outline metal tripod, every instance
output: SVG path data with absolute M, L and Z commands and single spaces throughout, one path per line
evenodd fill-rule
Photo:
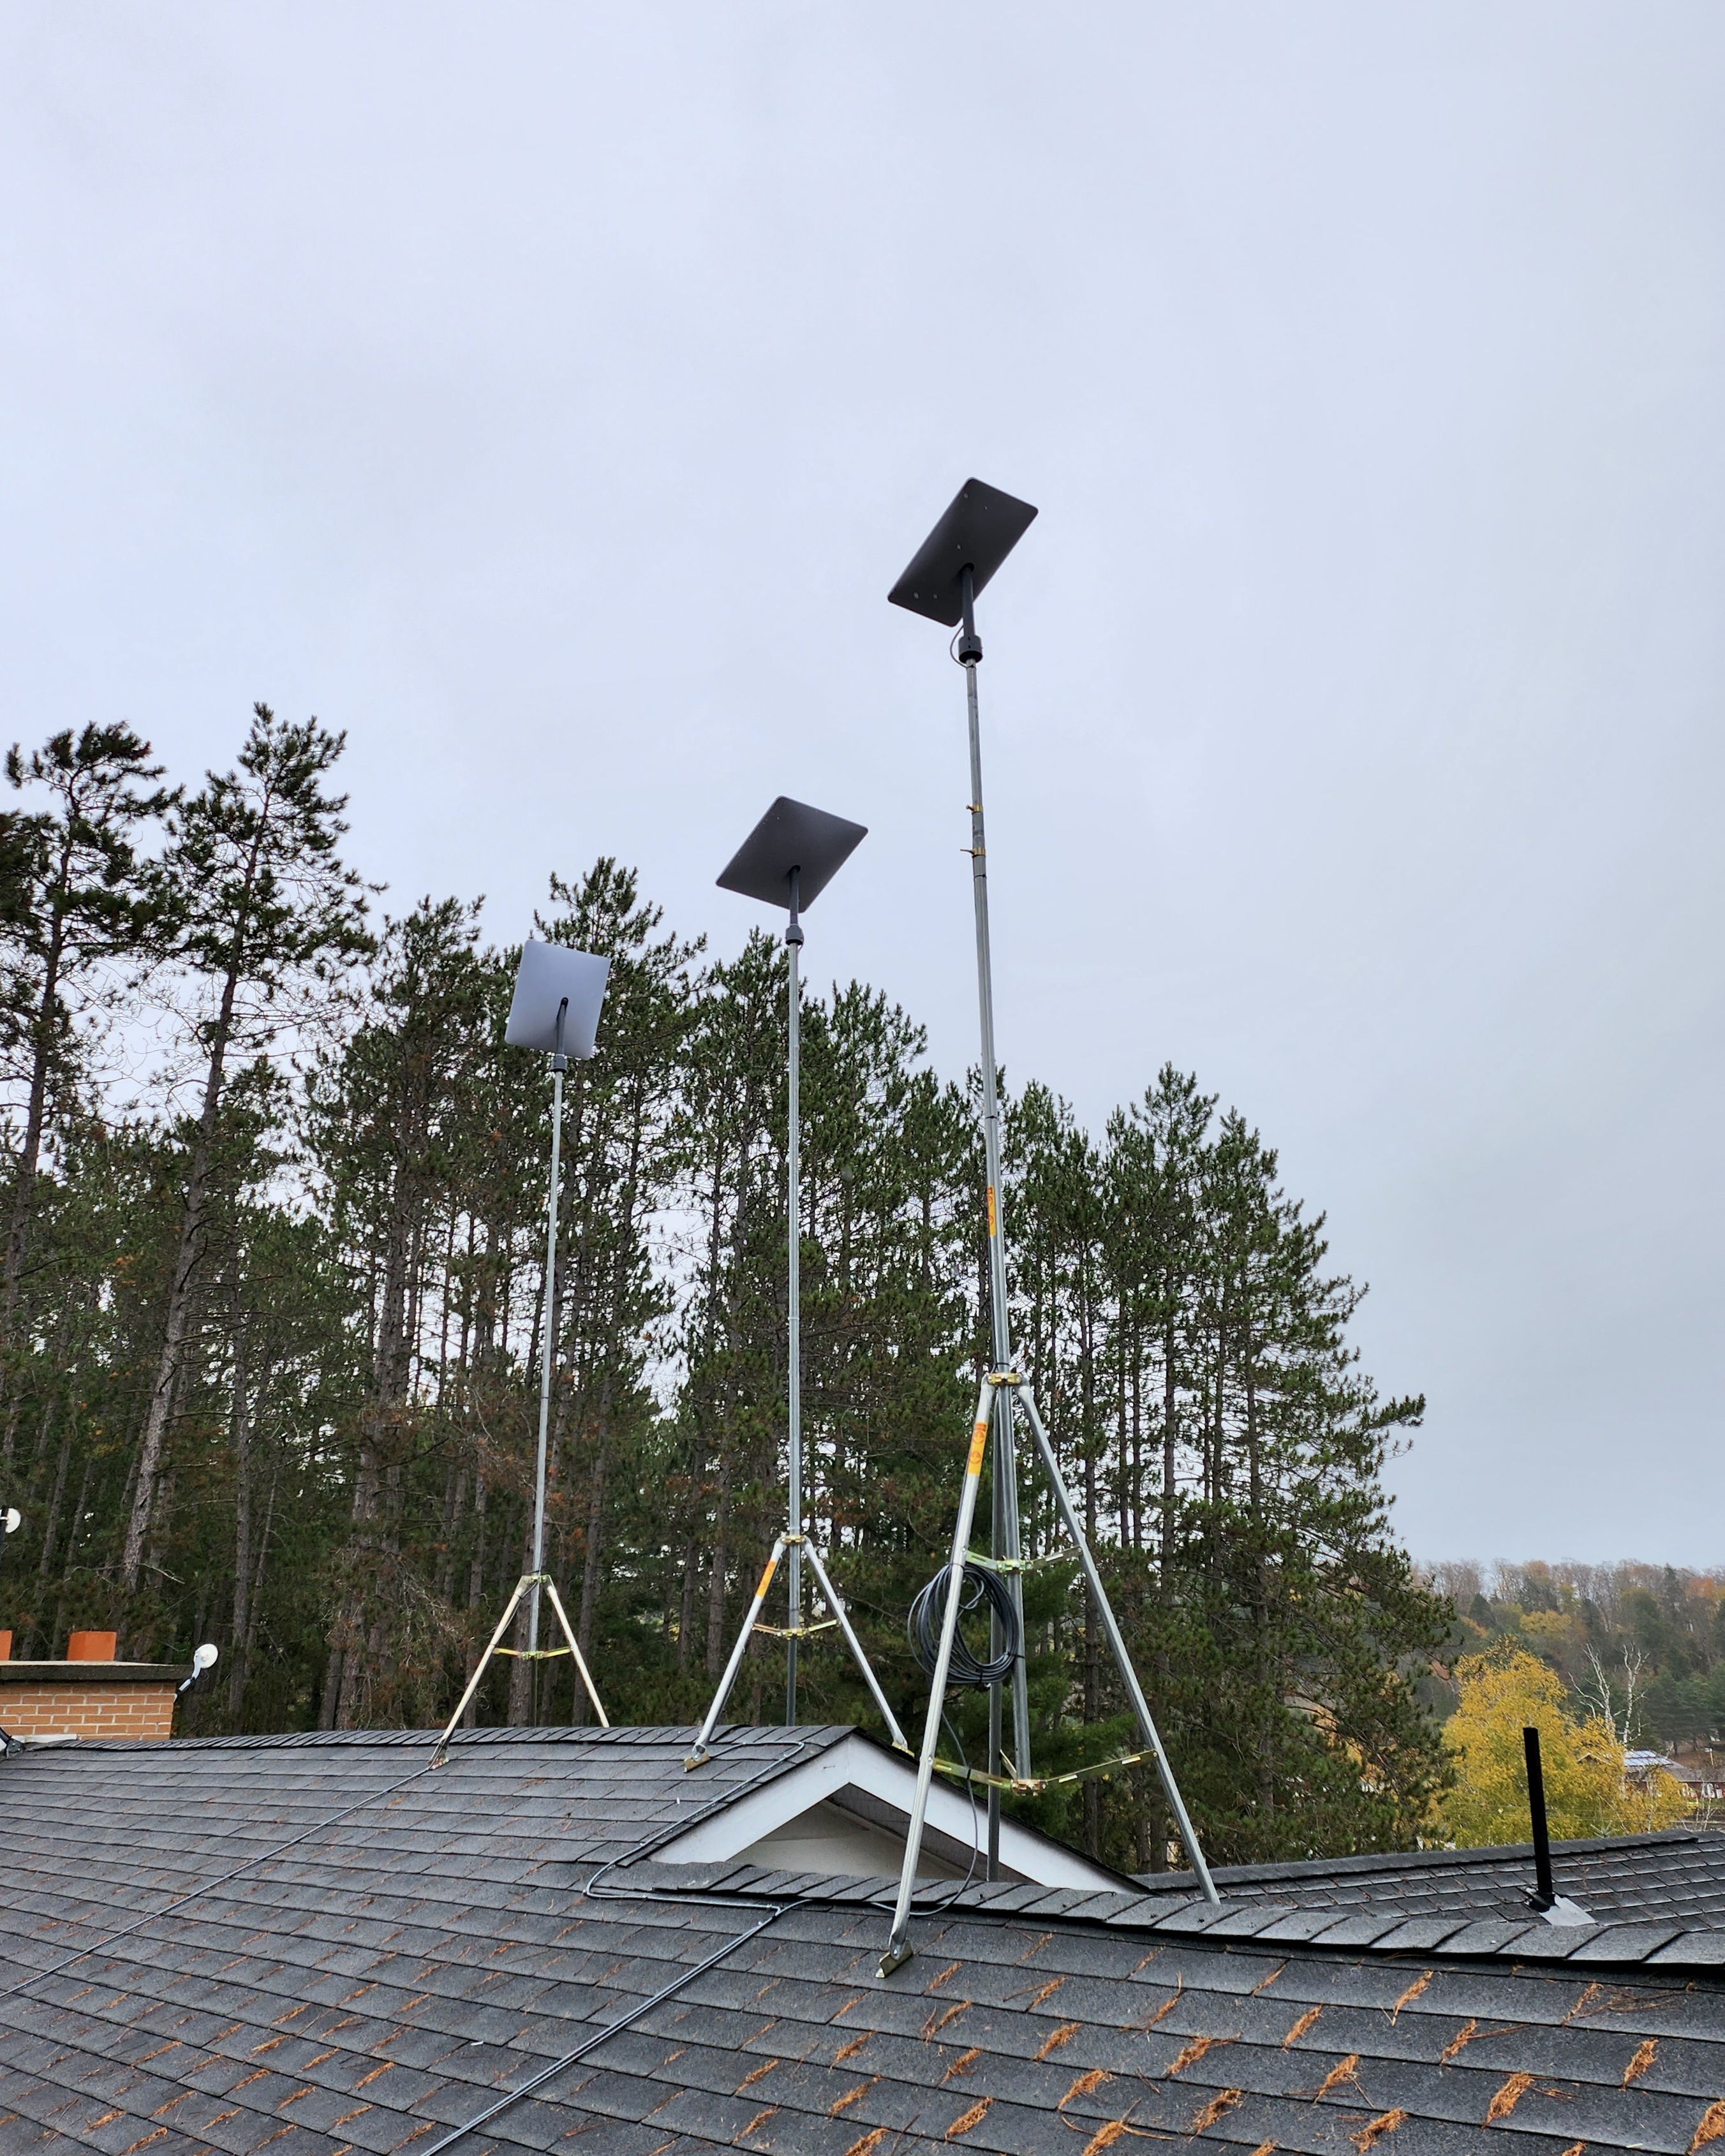
M 988 1773 L 963 1779 L 984 1781 L 988 1792 L 988 1877 L 998 1878 L 1001 1790 L 1047 1787 L 1031 1777 L 1022 1604 L 1022 1560 L 1014 1426 L 1014 1400 L 1022 1408 L 1061 1521 L 1077 1554 L 1147 1748 L 1105 1764 L 1113 1768 L 1152 1760 L 1205 1898 L 1219 1899 L 1028 1382 L 1013 1368 L 1000 1176 L 999 1111 L 994 1039 L 977 670 L 983 654 L 974 625 L 975 574 L 968 565 L 959 572 L 960 628 L 956 657 L 965 671 L 971 778 L 972 865 L 981 1040 L 986 1220 L 993 1363 L 980 1385 L 949 1562 L 942 1620 L 892 1929 L 879 1973 L 886 1976 L 912 1956 L 906 1933 L 962 1595 L 961 1590 L 985 1453 L 991 1464 L 993 1563 L 1005 1578 L 1016 1617 L 1020 1650 L 1012 1675 L 1013 1757 L 1010 1774 L 1004 1754 L 1001 1686 L 990 1687 Z M 998 1658 L 1004 1646 L 998 1621 L 991 1617 L 991 1655 Z
M 710 1741 L 741 1667 L 751 1635 L 757 1630 L 787 1640 L 786 1727 L 797 1722 L 798 1643 L 804 1637 L 834 1627 L 840 1630 L 896 1748 L 910 1749 L 814 1543 L 807 1534 L 803 1512 L 800 1398 L 800 952 L 804 938 L 799 917 L 800 870 L 793 867 L 788 874 L 789 921 L 785 933 L 788 959 L 788 1527 L 776 1540 L 685 1767 L 696 1768 L 710 1757 Z M 767 1595 L 781 1559 L 787 1559 L 788 1621 L 783 1628 L 761 1622 Z M 805 1553 L 820 1592 L 834 1615 L 813 1625 L 803 1621 L 802 1565 Z
M 494 1656 L 499 1654 L 535 1661 L 570 1655 L 602 1727 L 610 1724 L 552 1580 L 544 1566 L 547 1440 L 556 1314 L 555 1291 L 563 1080 L 568 1060 L 563 1045 L 568 999 L 566 995 L 557 1009 L 553 1060 L 553 1126 L 547 1211 L 547 1236 L 542 1340 L 542 1367 L 536 1469 L 536 1497 L 532 1568 L 518 1582 L 493 1634 L 439 1739 L 431 1763 L 442 1765 L 452 1735 Z M 567 1644 L 562 1647 L 542 1650 L 539 1645 L 540 1591 L 547 1592 Z M 528 1645 L 525 1650 L 504 1648 L 500 1645 L 524 1594 L 529 1595 Z

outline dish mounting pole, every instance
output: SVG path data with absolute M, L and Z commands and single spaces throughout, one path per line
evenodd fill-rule
M 563 1079 L 568 1060 L 563 1048 L 569 998 L 565 995 L 557 1007 L 553 1057 L 553 1114 L 547 1211 L 547 1255 L 542 1330 L 541 1381 L 536 1451 L 534 1529 L 531 1568 L 518 1583 L 438 1743 L 431 1763 L 443 1765 L 450 1738 L 492 1659 L 498 1655 L 515 1655 L 534 1662 L 570 1654 L 602 1727 L 611 1727 L 592 1676 L 544 1562 L 548 1428 L 557 1312 L 556 1276 Z M 565 1640 L 564 1646 L 541 1650 L 539 1645 L 541 1589 L 548 1593 Z M 524 1595 L 527 1598 L 528 1645 L 525 1650 L 505 1649 L 501 1644 Z
M 711 1739 L 737 1679 L 752 1635 L 757 1630 L 783 1636 L 787 1647 L 785 1726 L 794 1727 L 798 1717 L 798 1643 L 811 1634 L 834 1627 L 840 1631 L 896 1748 L 911 1749 L 808 1528 L 804 1505 L 800 1360 L 800 957 L 804 939 L 801 915 L 805 898 L 811 901 L 865 835 L 863 828 L 781 796 L 718 880 L 721 886 L 788 908 L 787 1193 L 787 1345 L 788 1517 L 786 1529 L 775 1540 L 700 1731 L 684 1764 L 692 1771 L 711 1758 Z M 781 1629 L 762 1621 L 767 1598 L 780 1561 L 786 1563 L 788 1623 Z M 804 1623 L 803 1564 L 806 1556 L 818 1591 L 834 1614 L 819 1624 Z
M 985 1445 L 991 1470 L 991 1548 L 994 1566 L 1004 1575 L 1017 1622 L 1019 1651 L 1012 1675 L 1013 1758 L 1007 1771 L 1001 1685 L 989 1687 L 988 1877 L 998 1879 L 1001 1786 L 1032 1786 L 1022 1604 L 1023 1564 L 1014 1441 L 1014 1406 L 1021 1408 L 1060 1518 L 1076 1553 L 1146 1748 L 1158 1775 L 1203 1893 L 1214 1904 L 1220 1900 L 1029 1385 L 1013 1363 L 1008 1298 L 978 682 L 983 649 L 974 624 L 975 595 L 1034 516 L 1034 510 L 968 481 L 890 596 L 893 602 L 945 623 L 957 619 L 956 659 L 965 670 L 971 783 L 971 860 L 976 939 L 992 1368 L 982 1379 L 951 1550 L 944 1609 L 892 1928 L 879 1972 L 885 1978 L 911 1958 L 908 1922 L 944 1707 L 946 1689 Z M 985 533 L 988 557 L 963 551 L 969 531 Z M 998 1620 L 991 1614 L 991 1654 L 997 1659 L 1004 1649 Z
M 961 623 L 957 656 L 965 675 L 970 774 L 971 860 L 975 933 L 985 1175 L 985 1205 L 993 1364 L 998 1373 L 1012 1368 L 1001 1173 L 1000 1118 L 994 1028 L 978 673 L 983 651 L 974 628 L 974 571 L 968 565 L 960 572 Z M 1012 1394 L 1009 1387 L 990 1388 L 993 1437 L 991 1450 L 991 1550 L 997 1562 L 1004 1561 L 1020 1642 L 1024 1636 L 1020 1532 Z M 1029 1774 L 1030 1753 L 1026 1671 L 1022 1651 L 1012 1669 L 1012 1756 L 1016 1774 Z M 988 1748 L 991 1775 L 1004 1773 L 1002 1686 L 998 1681 L 989 1690 Z M 998 1880 L 1001 1797 L 997 1782 L 990 1781 L 988 1794 L 987 1877 Z M 1005 1645 L 998 1620 L 991 1614 L 991 1656 L 998 1658 Z

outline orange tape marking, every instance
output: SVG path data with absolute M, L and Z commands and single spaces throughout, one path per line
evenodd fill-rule
M 979 1475 L 983 1460 L 988 1430 L 987 1419 L 976 1421 L 968 1459 L 966 1473 L 968 1477 L 974 1477 Z

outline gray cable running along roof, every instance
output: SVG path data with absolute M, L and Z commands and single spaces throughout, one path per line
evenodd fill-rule
M 1372 1896 L 1357 1908 L 1233 1896 L 1219 1914 L 1178 1894 L 933 1886 L 919 1896 L 916 1960 L 888 1983 L 875 1976 L 893 1883 L 640 1863 L 620 1883 L 714 1897 L 676 1903 L 585 1896 L 596 1860 L 678 1830 L 691 1814 L 849 1736 L 850 1731 L 726 1731 L 711 1770 L 684 1775 L 687 1730 L 476 1732 L 457 1742 L 449 1763 L 156 1922 L 148 1911 L 412 1773 L 430 1750 L 427 1734 L 73 1747 L 0 1761 L 0 1834 L 10 1887 L 0 1989 L 87 1945 L 100 1951 L 8 2000 L 0 2045 L 0 2153 L 78 2146 L 118 2156 L 407 2150 L 432 2140 L 754 1921 L 720 1896 L 748 1890 L 785 1905 L 776 1923 L 465 2146 L 626 2156 L 740 2148 L 814 2156 L 902 2156 L 961 2148 L 1085 2155 L 1148 2134 L 1280 2148 L 1422 2156 L 1521 2134 L 1521 2147 L 1701 2150 L 1725 2135 L 1725 1935 L 1661 1921 L 1560 1931 L 1526 1917 L 1410 1917 Z

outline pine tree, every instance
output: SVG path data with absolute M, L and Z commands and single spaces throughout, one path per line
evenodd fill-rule
M 605 1562 L 622 1512 L 639 1543 L 647 1522 L 631 1494 L 646 1488 L 659 1410 L 649 1378 L 655 1328 L 674 1306 L 650 1250 L 652 1226 L 670 1196 L 675 1171 L 675 1116 L 691 1015 L 691 972 L 700 946 L 660 934 L 661 911 L 639 900 L 635 874 L 604 858 L 576 886 L 552 878 L 552 916 L 537 922 L 551 938 L 610 958 L 602 1040 L 593 1060 L 576 1065 L 566 1096 L 565 1206 L 559 1211 L 560 1255 L 552 1311 L 555 1424 L 551 1450 L 565 1494 L 555 1516 L 556 1556 L 583 1658 L 593 1661 L 608 1569 L 624 1604 L 608 1631 L 605 1663 L 614 1681 L 630 1682 L 641 1629 L 635 1618 L 651 1610 L 653 1594 L 644 1574 L 665 1560 L 660 1522 L 650 1517 L 655 1548 L 630 1550 L 619 1565 Z M 511 1718 L 525 1719 L 529 1709 L 525 1663 L 517 1662 Z M 572 1693 L 573 1719 L 586 1720 L 587 1700 L 578 1686 Z
M 477 952 L 477 908 L 428 900 L 383 932 L 363 1020 L 341 1046 L 319 1058 L 305 1085 L 305 1131 L 338 1248 L 365 1293 L 367 1369 L 362 1397 L 342 1438 L 351 1460 L 351 1532 L 333 1567 L 337 1601 L 323 1687 L 327 1720 L 346 1727 L 403 1711 L 432 1676 L 423 1711 L 434 1712 L 437 1671 L 456 1640 L 445 1595 L 433 1594 L 418 1562 L 426 1464 L 459 1443 L 440 1395 L 425 1398 L 424 1329 L 430 1304 L 447 1308 L 452 1295 L 449 1250 L 473 1072 L 488 1038 L 488 969 Z
M 64 729 L 26 757 L 16 744 L 7 752 L 6 775 L 12 787 L 44 789 L 54 804 L 48 811 L 12 820 L 8 834 L 4 921 L 13 955 L 9 997 L 25 1052 L 26 1096 L 23 1131 L 13 1168 L 10 1220 L 0 1288 L 0 1384 L 5 1382 L 4 1358 L 13 1346 L 52 1086 L 66 1075 L 75 997 L 100 967 L 130 964 L 146 956 L 162 932 L 167 895 L 162 877 L 137 850 L 146 827 L 172 805 L 175 797 L 156 785 L 163 767 L 150 761 L 150 747 L 125 726 L 90 726 L 76 734 Z M 1 1455 L 9 1463 L 17 1409 L 13 1402 Z
M 119 1621 L 136 1648 L 167 1655 L 221 1638 L 222 1680 L 182 1710 L 188 1729 L 431 1722 L 447 1715 L 530 1549 L 541 1328 L 553 1348 L 547 1559 L 616 1719 L 699 1717 L 784 1510 L 785 959 L 764 933 L 729 963 L 706 965 L 613 860 L 552 888 L 539 932 L 613 957 L 599 1055 L 568 1078 L 559 1250 L 547 1284 L 542 1233 L 551 1092 L 543 1064 L 503 1039 L 518 951 L 487 945 L 475 906 L 428 897 L 371 945 L 327 778 L 340 739 L 260 711 L 237 771 L 172 805 L 116 764 L 114 875 L 89 850 L 62 881 L 112 911 L 71 917 L 51 993 L 44 990 L 55 817 L 0 817 L 0 1032 L 17 1079 L 9 1205 L 25 1227 L 5 1404 L 13 1479 L 38 1539 L 0 1581 L 0 1614 L 40 1653 L 77 1623 Z M 1420 1690 L 1454 1622 L 1391 1534 L 1379 1470 L 1422 1402 L 1378 1398 L 1348 1342 L 1359 1291 L 1328 1269 L 1322 1226 L 1282 1189 L 1274 1152 L 1189 1076 L 1169 1070 L 1096 1137 L 1034 1082 L 1008 1104 L 1014 1337 L 1213 1860 L 1401 1845 L 1419 1831 L 1446 1770 Z M 911 1597 L 943 1560 L 988 1319 L 974 1098 L 930 1070 L 921 1028 L 880 993 L 854 982 L 804 1001 L 801 1247 L 808 1513 L 896 1712 L 913 1723 L 926 1693 L 902 1632 Z M 1024 1447 L 1027 1641 L 1038 1770 L 1101 1764 L 1136 1742 L 1098 1623 Z M 116 965 L 182 988 L 183 1054 L 129 1114 L 115 1105 L 106 1043 L 89 1026 L 78 1068 L 68 1023 Z M 1171 1830 L 1155 1786 L 1137 1767 L 1019 1807 L 1121 1866 L 1166 1864 Z M 1721 1656 L 1681 1584 L 1648 1575 L 1612 1606 L 1661 1662 L 1661 1715 L 1700 1714 Z M 565 1666 L 496 1667 L 469 1712 L 476 1719 L 566 1719 L 585 1712 Z M 801 1658 L 805 1714 L 870 1722 L 873 1705 L 831 1634 Z M 1606 1634 L 1529 1568 L 1517 1590 L 1564 1653 Z M 776 1712 L 783 1649 L 758 1638 L 729 1710 L 744 1719 Z M 160 874 L 136 841 L 151 804 L 172 808 Z M 950 1731 L 975 1757 L 986 1702 L 954 1702 Z M 97 738 L 49 751 L 95 759 Z
M 1434 1731 L 1406 1675 L 1443 1641 L 1448 1613 L 1417 1581 L 1390 1533 L 1378 1473 L 1393 1432 L 1420 1419 L 1420 1399 L 1379 1400 L 1345 1341 L 1359 1291 L 1324 1272 L 1322 1229 L 1278 1188 L 1276 1158 L 1237 1114 L 1220 1117 L 1192 1079 L 1168 1070 L 1132 1115 L 1113 1118 L 1099 1158 L 1064 1105 L 1034 1086 L 1013 1106 L 1009 1125 L 1017 1337 L 1207 1850 L 1222 1860 L 1401 1845 L 1417 1829 L 1444 1774 Z M 1041 1740 L 1051 1761 L 1099 1759 L 1129 1734 L 1123 1700 L 1086 1604 L 1081 1626 L 1065 1608 L 1048 1618 L 1066 1671 L 1065 1697 L 1045 1707 Z M 1165 1861 L 1160 1798 L 1138 1778 L 1134 1784 L 1086 1784 L 1081 1828 L 1087 1845 L 1122 1862 Z M 1025 1517 L 1033 1548 L 1058 1548 L 1045 1500 L 1027 1476 Z
M 203 790 L 172 810 L 164 872 L 175 913 L 174 957 L 197 992 L 186 1027 L 200 1073 L 198 1111 L 188 1134 L 183 1213 L 166 1297 L 160 1355 L 140 1445 L 119 1573 L 123 1592 L 136 1594 L 164 1448 L 194 1316 L 223 1107 L 236 1059 L 267 1056 L 324 1015 L 340 978 L 370 951 L 359 878 L 338 857 L 345 800 L 324 792 L 324 778 L 341 754 L 345 738 L 318 726 L 280 721 L 260 702 L 234 772 L 208 775 Z

